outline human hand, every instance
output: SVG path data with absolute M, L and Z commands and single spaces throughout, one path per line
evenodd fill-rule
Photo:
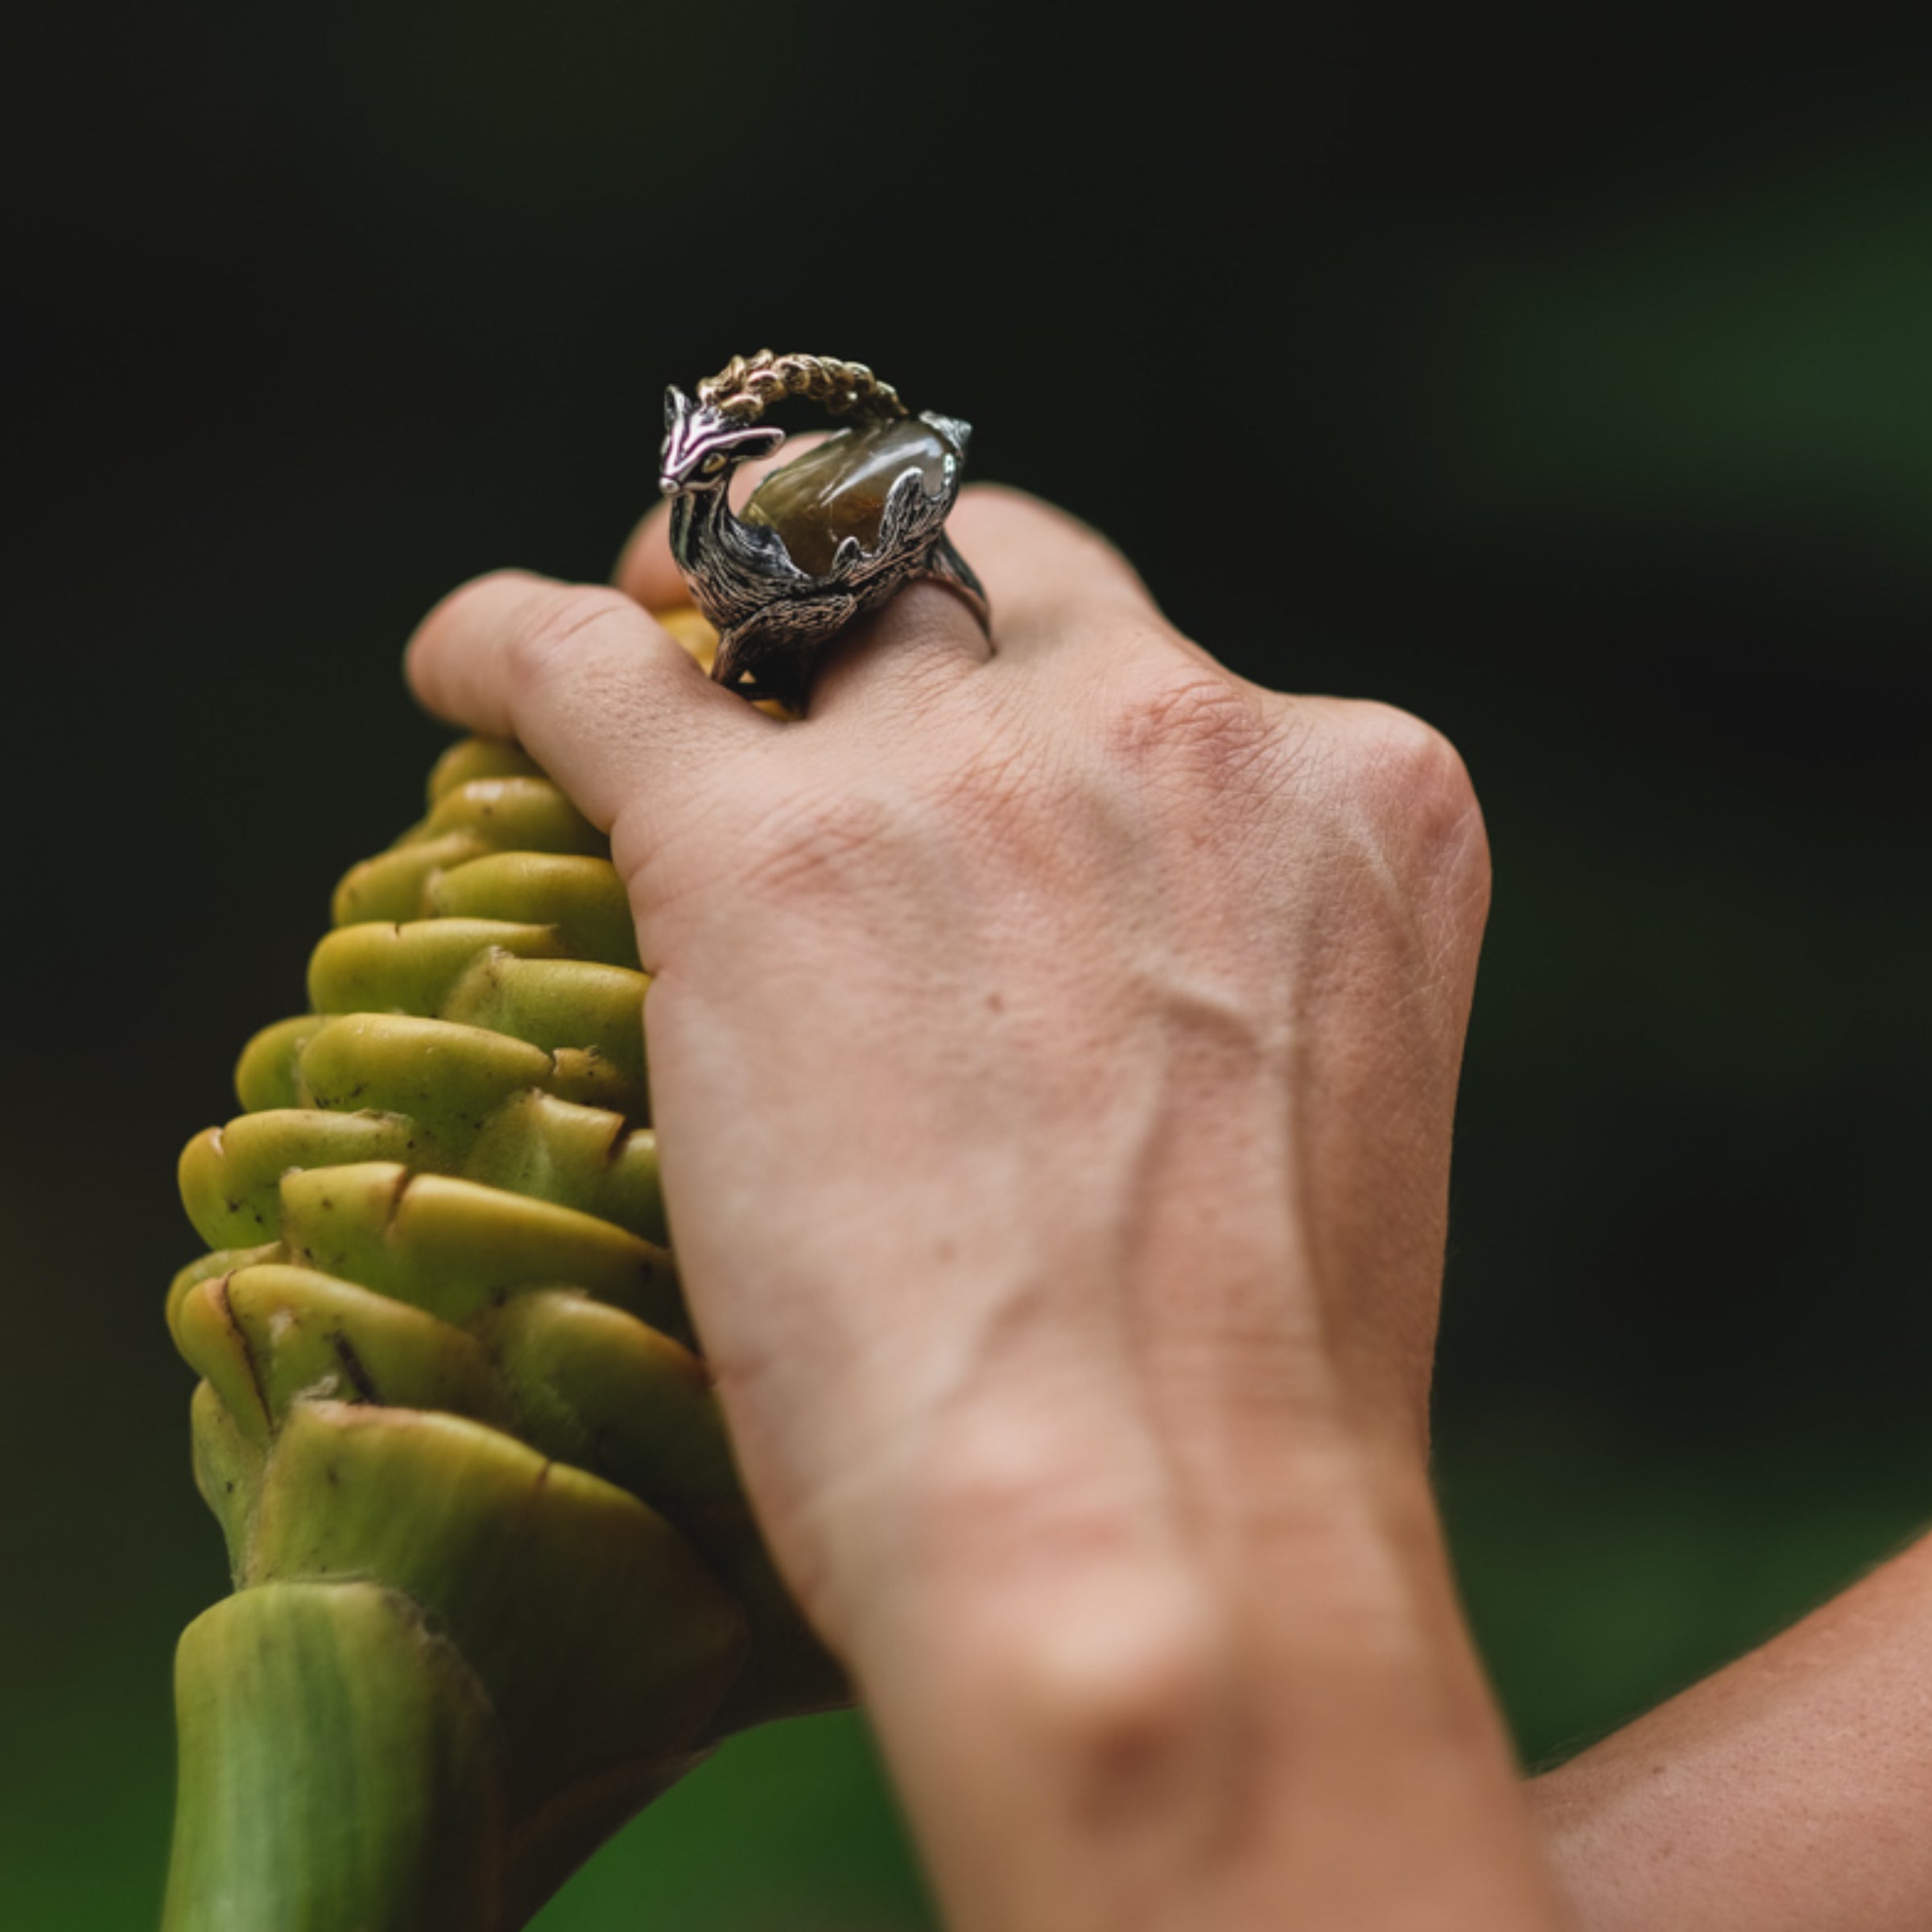
M 1426 1785 L 1439 1753 L 1459 1794 L 1394 1860 L 1364 1844 L 1347 1884 L 1375 1887 L 1492 1827 L 1506 1843 L 1470 1895 L 1500 1927 L 1541 1906 L 1493 1721 L 1455 1619 L 1422 1474 L 1453 1098 L 1488 881 L 1480 813 L 1458 759 L 1435 733 L 1386 707 L 1269 694 L 1233 676 L 1169 626 L 1125 562 L 1083 526 L 1014 493 L 978 489 L 963 498 L 951 527 L 990 592 L 997 650 L 946 591 L 916 586 L 839 643 L 799 723 L 771 720 L 708 681 L 642 609 L 684 601 L 654 517 L 630 548 L 619 592 L 502 574 L 464 587 L 431 613 L 411 647 L 410 672 L 425 703 L 471 729 L 517 737 L 612 837 L 653 980 L 646 1022 L 668 1202 L 691 1302 L 762 1520 L 795 1589 L 872 1701 L 942 1889 L 964 1919 L 1001 1925 L 1084 1923 L 1080 1844 L 1108 1844 L 1105 1892 L 1145 1904 L 1222 1830 L 1235 1769 L 1268 1737 L 1310 1735 L 1309 1669 L 1411 1700 L 1405 1777 Z M 1328 1811 L 1292 1778 L 1250 1796 L 1298 1843 L 1321 1846 Z M 1230 1901 L 1343 1898 L 1236 1860 L 1219 1879 Z M 1024 1855 L 1038 1796 L 1088 1823 Z M 1343 1737 L 1338 1727 L 1341 1793 L 1370 1761 Z M 1198 1874 L 1174 1905 L 1208 1925 Z

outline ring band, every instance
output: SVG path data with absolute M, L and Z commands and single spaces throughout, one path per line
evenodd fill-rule
M 671 548 L 696 605 L 720 634 L 713 679 L 750 699 L 774 698 L 801 709 L 818 656 L 833 635 L 917 579 L 935 580 L 956 591 L 986 625 L 988 601 L 976 576 L 948 540 L 943 526 L 960 488 L 970 425 L 930 411 L 911 416 L 894 389 L 861 363 L 767 351 L 733 361 L 697 386 L 695 398 L 673 385 L 667 390 L 659 486 L 671 502 Z M 726 486 L 740 462 L 775 452 L 786 433 L 761 419 L 770 407 L 792 398 L 818 402 L 830 415 L 856 418 L 856 423 L 764 478 L 740 514 L 730 508 Z

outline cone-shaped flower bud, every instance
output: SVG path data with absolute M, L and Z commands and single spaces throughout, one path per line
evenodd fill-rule
M 648 1107 L 641 972 L 626 897 L 601 836 L 514 746 L 472 739 L 452 749 L 431 776 L 427 818 L 342 880 L 308 976 L 313 1012 L 265 1029 L 244 1050 L 236 1077 L 243 1114 L 192 1141 L 180 1161 L 182 1198 L 209 1253 L 181 1271 L 168 1298 L 170 1331 L 200 1381 L 191 1404 L 196 1479 L 226 1537 L 237 1592 L 190 1628 L 177 1661 L 183 1775 L 165 1922 L 169 1932 L 514 1932 L 607 1833 L 733 1728 L 841 1701 L 841 1677 L 787 1600 L 741 1496 L 708 1373 L 692 1348 L 670 1251 Z M 672 620 L 696 650 L 712 641 L 683 615 Z

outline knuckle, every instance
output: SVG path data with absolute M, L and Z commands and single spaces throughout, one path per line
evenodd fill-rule
M 958 506 L 966 527 L 977 526 L 991 539 L 1018 536 L 1051 541 L 1144 598 L 1147 592 L 1138 573 L 1116 543 L 1096 526 L 1056 503 L 1009 484 L 981 481 L 968 484 L 960 493 Z
M 583 663 L 586 645 L 596 634 L 615 624 L 634 621 L 635 609 L 620 592 L 597 586 L 560 588 L 532 600 L 509 637 L 505 650 L 505 674 L 513 706 L 526 703 L 554 687 L 559 678 Z
M 1211 663 L 1162 651 L 1128 658 L 1102 698 L 1101 730 L 1108 749 L 1129 765 L 1176 765 L 1224 771 L 1247 766 L 1275 736 L 1261 695 Z
M 1408 793 L 1473 795 L 1461 756 L 1444 733 L 1412 712 L 1393 704 L 1373 700 L 1356 700 L 1348 707 L 1348 733 L 1354 761 L 1363 771 Z
M 902 816 L 895 804 L 872 787 L 855 786 L 823 785 L 803 791 L 788 790 L 770 802 L 754 821 L 748 843 L 749 852 L 740 882 L 744 890 L 797 899 L 829 896 L 841 891 L 890 840 Z
M 971 828 L 1016 828 L 1039 809 L 1051 810 L 1057 800 L 1042 768 L 1041 748 L 1030 736 L 983 730 L 960 735 L 943 768 L 936 775 L 935 800 L 954 823 Z
M 1447 737 L 1435 727 L 1400 706 L 1377 700 L 1353 700 L 1348 708 L 1351 729 L 1361 755 L 1405 778 L 1452 782 L 1463 773 L 1461 758 Z
M 1466 764 L 1452 741 L 1441 731 L 1406 710 L 1389 704 L 1364 700 L 1347 706 L 1345 768 L 1350 788 L 1375 812 L 1389 844 L 1430 873 L 1487 895 L 1489 874 L 1488 848 L 1480 803 Z

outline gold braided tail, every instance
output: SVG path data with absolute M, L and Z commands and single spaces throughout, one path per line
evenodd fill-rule
M 750 357 L 735 357 L 723 370 L 698 384 L 698 400 L 738 422 L 754 422 L 775 404 L 792 398 L 819 402 L 830 414 L 886 421 L 902 418 L 908 413 L 895 390 L 861 363 L 802 353 L 778 355 L 766 349 Z

